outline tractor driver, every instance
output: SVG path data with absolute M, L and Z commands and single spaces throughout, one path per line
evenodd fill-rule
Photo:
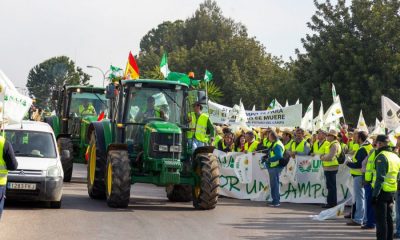
M 146 107 L 142 110 L 141 114 L 138 115 L 139 119 L 144 119 L 142 120 L 153 118 L 160 118 L 164 120 L 168 120 L 167 119 L 165 112 L 163 110 L 156 107 L 155 106 L 155 101 L 154 97 L 151 96 L 147 98 L 147 103 Z
M 96 111 L 92 103 L 93 102 L 91 102 L 86 99 L 85 99 L 83 103 L 83 105 L 79 105 L 79 113 L 81 116 L 86 115 L 96 115 Z

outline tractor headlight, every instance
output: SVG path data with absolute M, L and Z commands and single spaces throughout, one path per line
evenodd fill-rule
M 181 146 L 177 145 L 174 145 L 170 146 L 170 152 L 181 152 Z
M 166 145 L 158 145 L 158 151 L 163 152 L 168 152 L 168 146 Z
M 51 166 L 53 167 L 49 167 L 47 170 L 47 176 L 50 177 L 57 177 L 61 175 L 61 172 L 59 167 L 57 166 Z

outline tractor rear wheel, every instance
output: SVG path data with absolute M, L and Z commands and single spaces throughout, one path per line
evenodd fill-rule
M 107 165 L 105 175 L 106 194 L 107 202 L 108 206 L 114 208 L 127 208 L 129 203 L 130 198 L 131 178 L 131 171 L 130 162 L 127 150 L 112 150 L 108 152 L 107 161 Z
M 105 193 L 104 174 L 105 170 L 106 160 L 99 148 L 98 140 L 96 138 L 94 131 L 91 134 L 89 146 L 89 158 L 87 166 L 87 183 L 88 193 L 91 198 L 96 199 L 105 199 Z
M 193 198 L 193 204 L 196 209 L 203 210 L 215 209 L 218 201 L 218 195 L 220 183 L 220 175 L 218 162 L 216 157 L 212 154 L 199 154 L 195 156 L 194 167 L 194 171 L 197 176 L 199 180 L 195 185 L 192 192 Z
M 169 201 L 176 202 L 187 202 L 192 201 L 192 186 L 188 185 L 171 185 L 166 187 L 167 197 Z
M 70 153 L 70 157 L 68 158 L 61 158 L 62 165 L 64 174 L 64 178 L 63 181 L 66 182 L 70 182 L 72 177 L 73 165 L 73 144 L 70 138 L 61 137 L 57 139 L 57 144 L 59 148 L 59 150 L 60 154 L 63 150 L 68 150 Z

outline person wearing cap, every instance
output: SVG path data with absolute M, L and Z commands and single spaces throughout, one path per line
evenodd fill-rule
M 374 166 L 375 162 L 376 144 L 376 136 L 377 135 L 369 137 L 373 140 L 372 144 L 373 148 L 370 152 L 368 156 L 363 160 L 364 183 L 365 199 L 365 206 L 364 225 L 360 227 L 363 229 L 374 229 L 376 225 L 375 217 L 375 213 L 374 209 L 372 205 L 372 189 L 373 189 L 371 184 L 372 180 Z
M 231 131 L 226 131 L 225 129 L 223 139 L 219 141 L 217 145 L 217 149 L 224 152 L 233 152 L 235 147 L 234 140 L 234 135 Z M 225 128 L 227 129 L 229 130 L 229 128 Z
M 213 124 L 210 119 L 208 114 L 202 112 L 203 107 L 199 101 L 194 104 L 194 112 L 191 112 L 189 119 L 189 126 L 191 130 L 188 133 L 188 139 L 191 139 L 192 147 L 192 151 L 199 147 L 208 145 L 211 137 L 215 136 Z
M 375 166 L 372 183 L 373 187 L 372 202 L 375 208 L 376 220 L 376 235 L 377 239 L 393 239 L 393 206 L 395 194 L 398 186 L 398 175 L 400 167 L 400 159 L 397 154 L 394 153 L 389 145 L 389 138 L 385 135 L 378 135 L 376 140 L 377 148 L 375 155 Z
M 265 163 L 265 167 L 268 169 L 270 185 L 272 201 L 268 206 L 275 207 L 280 207 L 280 196 L 279 181 L 279 177 L 283 167 L 279 165 L 279 161 L 283 158 L 284 151 L 284 146 L 279 139 L 278 134 L 274 131 L 270 131 L 268 137 L 269 140 L 272 144 L 270 148 L 268 157 Z
M 365 210 L 365 194 L 363 186 L 363 175 L 361 170 L 363 161 L 368 155 L 373 148 L 372 144 L 368 140 L 368 134 L 364 131 L 360 131 L 355 133 L 354 137 L 357 141 L 357 144 L 360 146 L 354 154 L 351 162 L 347 160 L 346 164 L 350 169 L 350 173 L 353 178 L 353 189 L 354 197 L 356 208 L 352 221 L 347 223 L 347 225 L 358 226 L 362 226 L 363 222 Z
M 252 131 L 248 131 L 247 133 L 246 131 L 245 137 L 246 141 L 244 147 L 245 153 L 251 152 L 255 152 L 257 150 L 259 143 L 256 139 L 255 141 L 254 133 Z
M 321 155 L 325 153 L 326 149 L 327 148 L 328 148 L 330 144 L 326 139 L 326 133 L 324 130 L 320 129 L 317 134 L 317 139 L 313 144 L 313 146 L 310 153 L 312 154 L 310 155 Z
M 292 140 L 293 135 L 292 131 L 288 130 L 284 130 L 282 134 L 282 142 L 284 145 L 285 151 L 290 151 L 292 143 L 293 143 L 293 138 Z
M 336 176 L 338 172 L 339 163 L 337 159 L 341 153 L 341 149 L 340 144 L 338 141 L 338 132 L 332 129 L 327 134 L 327 140 L 330 146 L 325 148 L 325 153 L 320 156 L 322 163 L 327 188 L 328 192 L 327 197 L 327 204 L 323 205 L 323 208 L 329 208 L 333 207 L 337 205 L 337 193 L 336 180 Z
M 294 141 L 291 146 L 290 156 L 295 159 L 295 155 L 308 155 L 310 151 L 310 146 L 308 142 L 304 138 L 304 130 L 300 128 L 298 128 L 295 133 L 295 137 Z

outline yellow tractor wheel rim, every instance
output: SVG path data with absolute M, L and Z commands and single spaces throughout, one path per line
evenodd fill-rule
M 90 184 L 93 185 L 95 176 L 96 160 L 96 146 L 95 144 L 91 146 L 90 151 L 90 160 L 89 164 L 90 170 L 89 172 Z
M 110 161 L 107 166 L 107 190 L 109 196 L 111 194 L 112 186 L 112 165 Z
M 199 198 L 200 196 L 201 190 L 201 186 L 200 188 L 201 183 L 199 184 L 197 184 L 194 188 L 194 190 L 195 198 Z M 196 172 L 195 170 L 196 175 L 200 177 L 201 179 L 201 168 L 199 167 L 197 167 Z

